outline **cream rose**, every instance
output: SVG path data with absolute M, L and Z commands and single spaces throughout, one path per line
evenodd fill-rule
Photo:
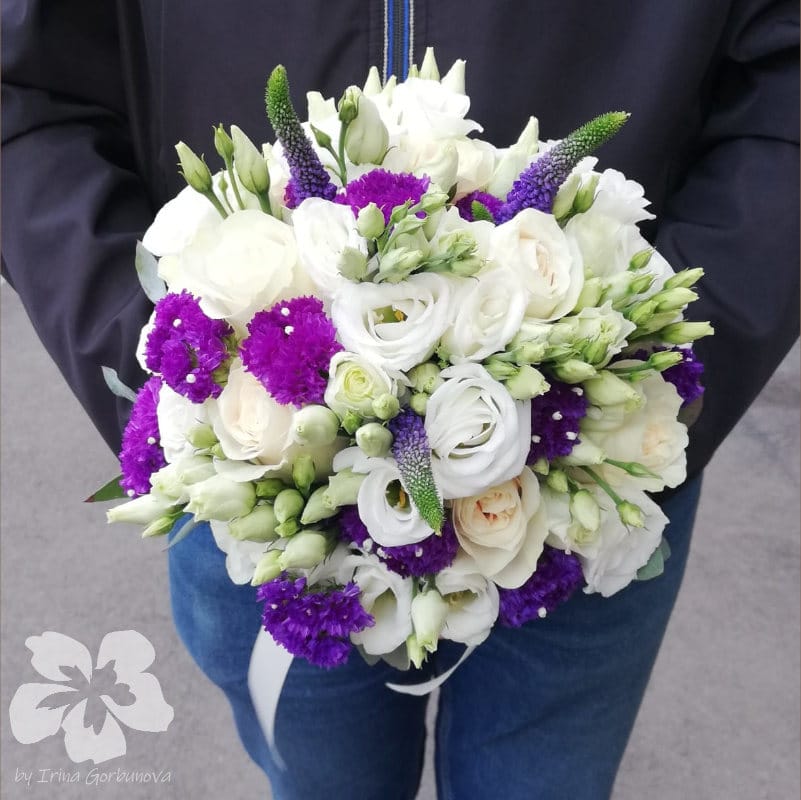
M 432 468 L 437 485 L 446 500 L 480 494 L 489 488 L 519 475 L 523 468 L 530 447 L 531 425 L 530 401 L 514 401 L 504 386 L 493 379 L 481 365 L 466 363 L 447 368 L 439 375 L 445 382 L 431 395 L 427 405 L 425 427 L 432 451 Z
M 461 547 L 472 557 L 481 573 L 503 588 L 516 588 L 523 584 L 534 572 L 548 532 L 548 522 L 540 501 L 539 481 L 527 467 L 518 477 L 498 485 L 480 495 L 454 500 L 452 508 L 454 528 Z
M 513 270 L 527 291 L 526 317 L 547 321 L 566 315 L 574 306 L 583 286 L 583 264 L 579 250 L 565 235 L 552 215 L 532 209 L 525 209 L 510 220 L 494 229 L 490 247 L 490 255 L 492 260 Z
M 400 374 L 391 376 L 384 370 L 358 354 L 345 351 L 341 351 L 333 356 L 329 365 L 329 377 L 324 396 L 325 404 L 341 417 L 351 410 L 363 418 L 371 418 L 375 416 L 372 401 L 383 395 L 396 393 L 397 379 Z

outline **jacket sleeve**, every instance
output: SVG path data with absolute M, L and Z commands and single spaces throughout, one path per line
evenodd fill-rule
M 116 449 L 131 404 L 112 395 L 103 382 L 101 365 L 113 366 L 127 384 L 136 389 L 145 380 L 134 359 L 139 330 L 149 314 L 149 303 L 139 287 L 133 263 L 136 241 L 152 219 L 152 209 L 136 169 L 125 107 L 115 3 L 74 0 L 59 2 L 10 0 L 2 5 L 3 116 L 2 120 L 3 274 L 21 299 L 42 342 L 108 444 Z
M 795 3 L 748 2 L 736 5 L 724 37 L 724 58 L 710 85 L 709 109 L 692 166 L 666 205 L 655 244 L 675 268 L 702 266 L 707 273 L 697 288 L 701 298 L 690 306 L 688 317 L 698 320 L 711 319 L 716 334 L 697 343 L 696 349 L 705 364 L 706 390 L 702 414 L 692 430 L 687 470 L 692 474 L 702 467 L 761 390 L 799 333 L 798 187 L 798 9 Z

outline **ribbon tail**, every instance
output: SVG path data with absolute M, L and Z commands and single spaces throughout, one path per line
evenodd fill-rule
M 275 739 L 275 723 L 278 704 L 284 683 L 293 660 L 293 655 L 276 643 L 264 629 L 260 630 L 253 647 L 248 672 L 248 686 L 254 707 L 272 757 L 278 767 L 282 770 L 286 770 L 286 765 L 276 746 Z
M 458 661 L 450 668 L 440 675 L 423 683 L 410 685 L 387 683 L 385 685 L 394 691 L 405 694 L 416 696 L 421 696 L 426 695 L 446 682 L 447 680 L 466 659 L 472 654 L 476 647 L 477 646 L 468 646 Z

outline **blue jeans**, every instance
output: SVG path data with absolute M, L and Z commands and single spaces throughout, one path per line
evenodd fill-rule
M 550 616 L 516 629 L 498 627 L 441 688 L 436 731 L 436 766 L 438 793 L 440 800 L 470 800 L 474 798 L 598 800 L 608 798 L 682 579 L 702 481 L 693 479 L 663 503 L 671 523 L 666 532 L 672 551 L 663 575 L 648 582 L 637 582 L 610 598 L 578 593 Z M 235 587 L 226 575 L 223 556 L 205 525 L 169 551 L 172 608 L 178 633 L 203 672 L 227 694 L 244 747 L 267 774 L 276 800 L 351 800 L 411 800 L 417 792 L 423 761 L 427 699 L 399 694 L 385 687 L 385 682 L 417 682 L 452 665 L 463 648 L 444 641 L 424 673 L 401 673 L 382 664 L 369 668 L 354 651 L 347 665 L 327 672 L 296 658 L 287 677 L 276 718 L 276 743 L 288 767 L 283 772 L 273 764 L 245 684 L 251 651 L 261 620 L 252 587 Z

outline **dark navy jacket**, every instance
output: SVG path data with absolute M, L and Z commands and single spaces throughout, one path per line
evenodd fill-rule
M 426 45 L 434 45 L 441 68 L 465 57 L 472 117 L 485 125 L 483 137 L 500 146 L 513 141 L 531 113 L 539 117 L 543 138 L 558 138 L 601 111 L 623 109 L 633 113 L 625 131 L 600 151 L 601 167 L 613 166 L 644 185 L 659 221 L 645 231 L 676 269 L 702 265 L 708 273 L 690 317 L 711 320 L 718 333 L 697 347 L 708 365 L 704 413 L 691 431 L 690 473 L 701 468 L 754 398 L 798 334 L 798 4 L 760 0 L 510 0 L 487 2 L 460 0 L 318 0 L 200 3 L 189 0 L 7 0 L 3 3 L 2 192 L 4 274 L 21 297 L 42 340 L 109 445 L 116 448 L 129 406 L 106 390 L 99 366 L 115 366 L 129 386 L 143 382 L 133 356 L 140 328 L 150 312 L 133 270 L 134 245 L 159 207 L 181 187 L 173 145 L 179 138 L 212 157 L 211 124 L 236 122 L 257 142 L 274 139 L 263 110 L 263 85 L 274 64 L 287 65 L 297 108 L 305 110 L 304 93 L 312 88 L 337 97 L 347 84 L 362 84 L 371 63 L 402 75 L 410 57 L 419 63 Z

